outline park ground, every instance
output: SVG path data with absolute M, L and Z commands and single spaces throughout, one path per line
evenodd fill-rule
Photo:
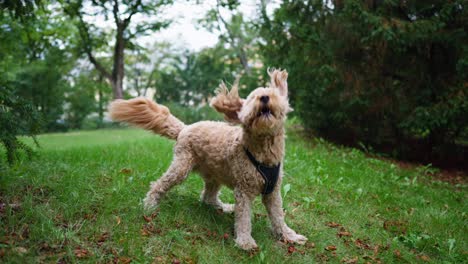
M 245 252 L 237 248 L 233 240 L 234 218 L 232 214 L 223 214 L 199 202 L 199 195 L 203 185 L 201 178 L 192 173 L 184 183 L 171 190 L 158 209 L 152 213 L 143 211 L 141 202 L 149 187 L 149 183 L 162 175 L 172 159 L 173 142 L 141 130 L 123 129 L 88 131 L 41 135 L 37 138 L 41 146 L 31 161 L 24 159 L 9 168 L 2 160 L 0 176 L 0 263 L 67 263 L 71 262 L 108 263 L 328 263 L 425 263 L 468 263 L 468 215 L 466 177 L 453 181 L 445 181 L 438 170 L 430 166 L 404 166 L 400 163 L 368 155 L 355 149 L 340 147 L 319 139 L 306 139 L 290 126 L 285 163 L 285 178 L 282 188 L 287 222 L 294 229 L 308 237 L 309 242 L 304 246 L 284 244 L 272 236 L 266 213 L 259 198 L 254 202 L 253 235 L 259 246 L 259 251 Z M 233 202 L 232 191 L 224 188 L 221 197 L 224 202 Z

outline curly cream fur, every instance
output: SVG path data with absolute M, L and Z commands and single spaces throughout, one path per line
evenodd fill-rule
M 182 122 L 170 114 L 169 109 L 150 100 L 145 98 L 135 98 L 130 100 L 115 100 L 110 104 L 109 109 L 110 117 L 116 121 L 126 122 L 145 129 L 153 131 L 155 133 L 162 135 L 171 139 L 177 139 L 177 137 L 180 132 L 185 126 Z
M 245 154 L 245 147 L 262 163 L 270 165 L 282 164 L 284 156 L 284 125 L 286 114 L 290 111 L 287 95 L 287 71 L 273 70 L 269 72 L 271 79 L 270 87 L 256 89 L 244 100 L 238 96 L 236 84 L 230 91 L 222 83 L 211 103 L 216 110 L 224 114 L 228 121 L 242 124 L 238 126 L 222 122 L 203 121 L 186 126 L 170 114 L 167 108 L 146 99 L 140 98 L 112 103 L 110 110 L 112 118 L 133 124 L 177 140 L 174 150 L 174 158 L 169 168 L 163 176 L 156 181 L 151 183 L 151 187 L 144 200 L 145 207 L 150 208 L 157 206 L 164 194 L 177 184 L 181 183 L 192 169 L 197 170 L 205 181 L 205 187 L 201 195 L 202 201 L 226 212 L 235 212 L 235 242 L 241 248 L 247 250 L 258 247 L 251 235 L 251 205 L 255 197 L 261 195 L 264 185 L 264 180 Z M 283 172 L 281 167 L 279 180 L 272 194 L 262 195 L 262 201 L 267 209 L 274 233 L 284 240 L 304 244 L 308 238 L 298 234 L 285 224 L 280 191 Z M 219 191 L 222 184 L 234 190 L 235 205 L 221 203 L 219 196 Z M 262 102 L 261 97 L 269 96 L 268 103 Z

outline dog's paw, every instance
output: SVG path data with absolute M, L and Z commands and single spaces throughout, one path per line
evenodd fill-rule
M 284 234 L 283 237 L 284 240 L 288 242 L 291 242 L 296 243 L 302 245 L 306 243 L 308 239 L 304 236 L 294 232 L 292 233 Z
M 259 248 L 258 247 L 255 241 L 252 237 L 248 236 L 243 236 L 245 237 L 239 237 L 235 239 L 235 242 L 237 246 L 244 250 L 253 250 L 257 248 Z
M 224 214 L 225 213 L 233 213 L 234 211 L 235 205 L 233 204 L 222 204 L 222 208 L 221 208 Z
M 151 196 L 147 196 L 143 201 L 143 205 L 145 210 L 148 211 L 152 211 L 157 208 L 158 204 L 158 200 Z

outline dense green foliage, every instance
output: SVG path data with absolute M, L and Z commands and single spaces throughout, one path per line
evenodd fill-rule
M 7 160 L 11 165 L 16 159 L 20 150 L 24 150 L 30 157 L 34 150 L 29 146 L 23 143 L 18 137 L 18 135 L 22 135 L 34 137 L 40 130 L 40 118 L 37 112 L 29 102 L 16 94 L 10 83 L 0 82 L 0 147 L 2 144 L 6 152 Z
M 322 1 L 306 1 L 284 1 L 271 20 L 264 15 L 262 23 L 262 35 L 267 42 L 261 47 L 266 64 L 284 67 L 290 71 L 290 92 L 295 107 L 307 128 L 327 137 L 353 144 L 369 145 L 373 148 L 399 157 L 418 159 L 428 162 L 439 159 L 460 164 L 466 163 L 466 147 L 456 145 L 458 139 L 465 137 L 468 127 L 467 75 L 468 71 L 468 7 L 465 1 L 333 1 L 334 8 Z
M 141 130 L 99 130 L 40 135 L 38 139 L 42 147 L 37 159 L 2 171 L 0 179 L 0 263 L 68 262 L 105 263 L 109 262 L 136 263 L 175 263 L 174 258 L 184 263 L 336 263 L 357 258 L 358 263 L 423 263 L 424 259 L 436 263 L 467 263 L 466 184 L 455 185 L 431 180 L 429 175 L 437 171 L 429 167 L 402 169 L 390 162 L 368 157 L 356 149 L 338 148 L 322 140 L 304 141 L 289 131 L 286 147 L 285 174 L 283 192 L 286 220 L 289 225 L 308 237 L 310 243 L 305 246 L 293 246 L 278 242 L 271 233 L 270 224 L 260 198 L 256 199 L 253 207 L 252 234 L 260 247 L 260 251 L 249 254 L 237 248 L 233 240 L 234 215 L 221 214 L 214 209 L 199 202 L 203 182 L 197 174 L 191 174 L 185 182 L 170 191 L 155 214 L 144 212 L 141 202 L 151 182 L 160 177 L 168 167 L 172 158 L 173 142 Z M 223 189 L 221 199 L 227 202 L 234 202 L 232 190 Z M 326 251 L 328 246 L 336 246 L 336 251 Z M 340 227 L 332 228 L 330 222 L 338 223 Z
M 64 87 L 63 76 L 67 69 L 63 63 L 64 55 L 63 51 L 59 49 L 56 38 L 62 37 L 66 28 L 56 31 L 63 21 L 57 20 L 50 10 L 41 9 L 36 12 L 32 13 L 33 1 L 21 1 L 16 3 L 10 2 L 2 3 L 5 8 L 0 11 L 0 37 L 1 41 L 0 50 L 0 140 L 7 152 L 7 159 L 12 164 L 20 149 L 25 150 L 30 156 L 33 150 L 16 137 L 20 135 L 26 135 L 33 136 L 44 127 L 51 129 L 62 112 L 62 104 L 61 100 L 65 91 Z M 64 37 L 62 44 L 66 41 Z

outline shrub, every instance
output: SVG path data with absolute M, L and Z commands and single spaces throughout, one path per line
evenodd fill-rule
M 40 131 L 40 121 L 38 112 L 35 109 L 30 102 L 17 95 L 11 87 L 9 87 L 7 83 L 0 83 L 0 142 L 5 148 L 7 156 L 7 161 L 11 164 L 17 159 L 19 150 L 25 151 L 29 157 L 33 154 L 33 149 L 29 146 L 23 143 L 18 137 L 19 135 L 31 136 L 36 144 L 38 145 L 34 135 Z
M 199 121 L 208 120 L 222 120 L 222 116 L 213 109 L 208 105 L 198 106 L 182 106 L 176 103 L 164 103 L 170 110 L 172 114 L 187 124 L 191 124 Z

